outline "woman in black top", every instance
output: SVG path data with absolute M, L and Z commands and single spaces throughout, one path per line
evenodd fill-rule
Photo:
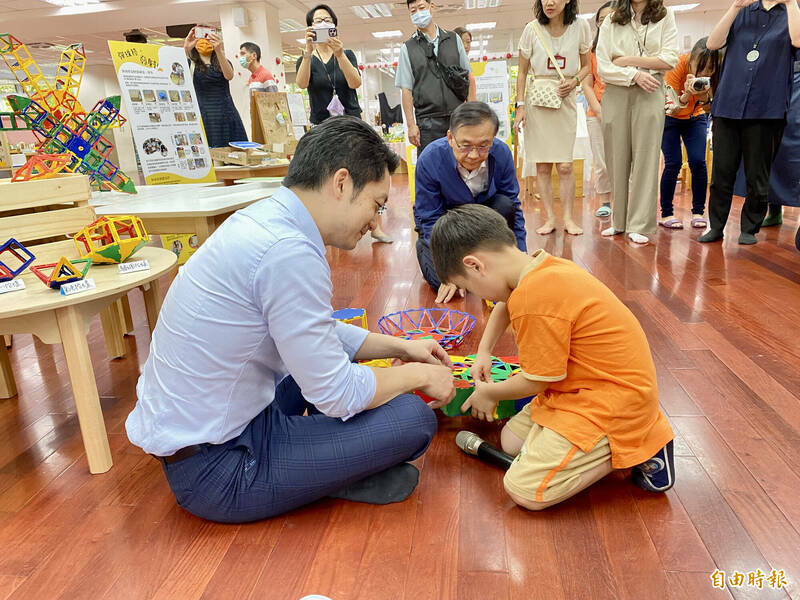
M 306 45 L 304 55 L 297 61 L 296 74 L 296 83 L 301 88 L 308 89 L 311 124 L 318 125 L 333 114 L 347 114 L 361 118 L 361 110 L 355 90 L 362 85 L 356 57 L 352 51 L 344 48 L 338 36 L 330 38 L 326 43 L 314 43 L 315 35 L 313 28 L 327 22 L 332 27 L 339 23 L 334 11 L 325 5 L 320 5 L 307 12 Z M 331 104 L 334 94 L 343 107 L 337 110 L 338 103 Z
M 233 102 L 230 92 L 229 82 L 233 77 L 234 73 L 232 65 L 225 55 L 222 41 L 218 34 L 211 34 L 209 39 L 195 37 L 195 30 L 193 27 L 184 41 L 184 48 L 193 65 L 193 81 L 203 124 L 210 148 L 225 147 L 232 141 L 247 141 L 248 138 L 239 114 Z
M 331 116 L 345 114 L 360 118 L 362 111 L 355 91 L 362 83 L 355 54 L 350 49 L 345 49 L 338 36 L 329 38 L 327 43 L 314 43 L 315 37 L 314 27 L 319 27 L 324 23 L 333 27 L 338 25 L 338 20 L 333 10 L 326 5 L 321 4 L 313 8 L 307 13 L 306 46 L 303 56 L 299 58 L 296 67 L 296 84 L 303 89 L 308 89 L 310 109 L 310 120 L 313 125 L 318 125 Z M 374 240 L 390 244 L 393 240 L 381 229 L 381 221 L 379 217 L 377 227 L 371 234 Z

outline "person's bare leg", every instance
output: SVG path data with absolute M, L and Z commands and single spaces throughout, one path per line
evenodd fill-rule
M 521 438 L 516 434 L 506 425 L 501 431 L 501 447 L 503 451 L 512 456 L 517 456 L 519 453 L 524 443 L 524 439 Z
M 582 229 L 574 220 L 572 216 L 572 211 L 575 194 L 575 181 L 573 163 L 558 163 L 557 167 L 559 175 L 559 190 L 561 202 L 563 207 L 564 221 L 564 229 L 570 234 L 575 235 L 579 235 L 583 233 Z
M 506 487 L 506 491 L 511 499 L 520 506 L 529 510 L 541 510 L 564 501 L 580 492 L 612 472 L 611 462 L 610 459 L 581 474 L 581 482 L 575 489 L 565 496 L 545 502 L 537 502 L 519 496 L 512 492 Z
M 544 235 L 551 233 L 555 230 L 555 218 L 553 205 L 552 170 L 553 163 L 537 163 L 537 186 L 544 207 L 546 220 L 544 224 L 536 230 L 537 234 Z

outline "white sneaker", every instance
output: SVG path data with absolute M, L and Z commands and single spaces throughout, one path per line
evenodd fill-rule
M 628 238 L 633 242 L 637 244 L 646 244 L 649 242 L 649 238 L 641 234 L 635 233 L 628 233 Z
M 601 235 L 605 237 L 608 237 L 619 234 L 624 232 L 616 230 L 612 227 L 609 227 L 609 228 L 602 230 Z

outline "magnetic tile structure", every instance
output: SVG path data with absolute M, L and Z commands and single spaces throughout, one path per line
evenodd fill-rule
M 84 278 L 92 263 L 92 259 L 81 259 L 71 261 L 62 256 L 57 263 L 31 266 L 31 271 L 46 285 L 52 289 L 58 289 L 65 284 L 81 280 Z M 81 272 L 75 265 L 85 263 L 85 266 Z M 48 269 L 52 269 L 49 274 L 45 273 Z
M 343 308 L 345 309 L 340 309 L 333 312 L 333 318 L 342 322 L 358 326 L 364 329 L 368 329 L 366 310 L 357 308 Z
M 0 245 L 0 282 L 11 280 L 21 273 L 33 263 L 35 256 L 22 244 L 13 238 L 9 238 L 6 242 Z M 13 256 L 20 264 L 15 266 L 6 262 L 10 256 Z
M 476 322 L 475 317 L 467 313 L 445 308 L 419 308 L 400 311 L 385 315 L 379 320 L 378 325 L 381 333 L 412 340 L 417 339 L 434 339 L 446 350 L 456 348 L 472 330 Z
M 0 55 L 28 97 L 11 95 L 7 96 L 14 113 L 0 113 L 0 130 L 32 129 L 37 138 L 39 154 L 70 154 L 70 161 L 61 170 L 71 173 L 79 172 L 88 176 L 93 187 L 100 190 L 114 190 L 135 193 L 135 185 L 109 158 L 114 146 L 102 134 L 108 128 L 121 126 L 126 120 L 119 114 L 120 98 L 116 96 L 100 100 L 89 113 L 84 111 L 77 99 L 86 62 L 85 52 L 82 44 L 72 44 L 63 49 L 55 78 L 52 83 L 45 77 L 25 45 L 11 34 L 0 34 Z M 25 166 L 26 180 L 50 177 L 56 174 L 39 163 Z M 28 161 L 35 161 L 35 156 Z
M 123 262 L 147 243 L 150 238 L 140 218 L 135 216 L 103 216 L 81 230 L 74 237 L 75 244 L 81 257 L 102 264 L 113 264 Z

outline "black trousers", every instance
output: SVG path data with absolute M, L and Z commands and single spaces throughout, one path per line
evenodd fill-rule
M 430 247 L 429 242 L 419 237 L 416 243 L 416 250 L 419 265 L 424 278 L 434 291 L 437 291 L 441 284 L 435 268 Z M 508 225 L 513 232 L 516 215 L 516 209 L 512 200 L 504 195 L 497 194 L 483 203 L 486 206 L 493 209 L 506 219 Z
M 713 148 L 714 152 L 709 201 L 710 229 L 722 233 L 726 224 L 730 210 L 737 170 L 741 161 L 744 165 L 747 184 L 747 195 L 741 214 L 741 233 L 757 234 L 767 212 L 769 191 L 770 170 L 780 145 L 786 120 L 778 119 L 732 119 L 717 117 L 713 119 Z
M 417 124 L 420 130 L 420 145 L 418 148 L 418 157 L 427 145 L 436 140 L 446 136 L 449 126 L 449 117 L 422 117 L 417 120 Z

